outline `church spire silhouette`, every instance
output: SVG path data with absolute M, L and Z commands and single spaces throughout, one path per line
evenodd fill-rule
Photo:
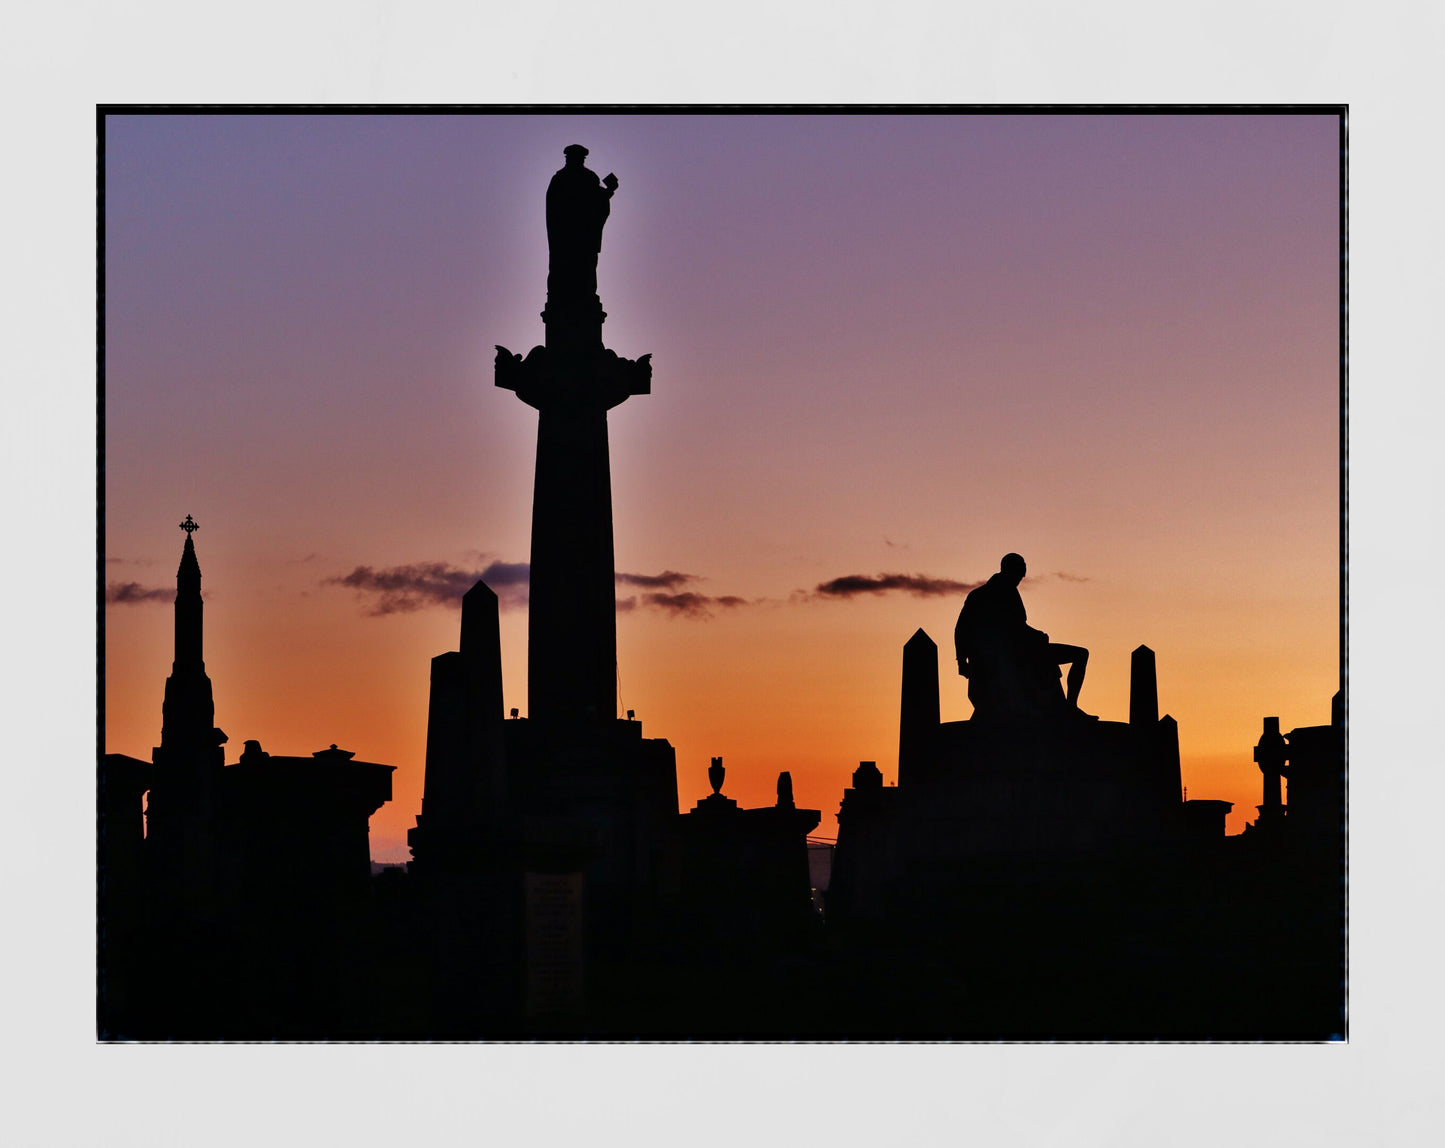
M 214 727 L 214 707 L 211 682 L 205 670 L 203 655 L 203 603 L 201 593 L 201 572 L 192 536 L 199 526 L 189 513 L 179 527 L 186 535 L 177 575 L 177 590 L 174 609 L 174 657 L 171 675 L 166 679 L 161 744 L 163 750 L 180 753 L 214 747 L 225 739 Z
M 173 672 L 196 670 L 204 673 L 202 627 L 201 573 L 192 536 L 199 526 L 189 513 L 179 527 L 187 534 L 177 575 L 177 595 L 175 601 L 175 648 Z

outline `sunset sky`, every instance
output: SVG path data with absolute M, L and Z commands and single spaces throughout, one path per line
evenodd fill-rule
M 921 626 L 939 643 L 943 720 L 969 716 L 951 635 L 964 592 L 1017 550 L 1031 567 L 1022 590 L 1032 624 L 1091 653 L 1081 706 L 1109 720 L 1127 719 L 1129 651 L 1143 642 L 1157 652 L 1160 710 L 1177 718 L 1188 795 L 1235 801 L 1228 831 L 1239 832 L 1261 796 L 1252 748 L 1266 714 L 1291 727 L 1326 722 L 1339 678 L 1339 120 L 1331 115 L 725 115 L 109 116 L 105 134 L 105 749 L 147 758 L 159 738 L 181 520 L 193 514 L 206 599 L 206 660 L 230 762 L 253 737 L 272 753 L 307 754 L 333 744 L 395 767 L 393 801 L 372 818 L 372 856 L 399 862 L 422 796 L 429 658 L 457 646 L 459 594 L 486 570 L 501 598 L 505 705 L 526 712 L 526 590 L 536 413 L 492 383 L 493 344 L 524 352 L 541 340 L 547 257 L 542 195 L 567 143 L 590 147 L 589 167 L 620 178 L 598 265 L 606 344 L 627 358 L 653 353 L 653 390 L 609 415 L 618 572 L 620 705 L 676 747 L 681 808 L 705 795 L 708 758 L 724 757 L 727 793 L 745 805 L 772 804 L 778 770 L 791 770 L 798 804 L 821 809 L 827 837 L 850 773 L 865 758 L 896 779 L 901 645 Z

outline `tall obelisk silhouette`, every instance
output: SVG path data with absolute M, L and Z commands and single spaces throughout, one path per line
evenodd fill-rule
M 549 726 L 591 725 L 615 721 L 617 688 L 614 552 L 606 412 L 632 395 L 650 393 L 650 355 L 628 361 L 603 347 L 601 329 L 605 317 L 596 288 L 596 266 L 603 228 L 618 181 L 611 173 L 603 182 L 583 164 L 588 150 L 575 144 L 563 149 L 567 164 L 553 176 L 545 198 L 549 256 L 545 346 L 534 347 L 524 359 L 498 346 L 494 381 L 539 411 L 530 565 L 528 718 Z

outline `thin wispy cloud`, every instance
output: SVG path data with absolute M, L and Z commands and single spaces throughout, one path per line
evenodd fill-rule
M 713 608 L 731 609 L 747 604 L 747 600 L 734 595 L 716 596 L 705 595 L 690 591 L 676 593 L 654 592 L 641 596 L 642 604 L 662 611 L 672 616 L 705 619 L 713 616 Z
M 360 564 L 347 574 L 324 579 L 322 584 L 344 586 L 356 591 L 372 605 L 368 612 L 372 616 L 407 613 L 433 606 L 457 607 L 466 593 L 480 580 L 485 582 L 498 596 L 500 609 L 515 608 L 526 604 L 528 564 L 495 562 L 480 570 L 459 568 L 444 562 L 423 562 L 378 569 Z
M 657 610 L 671 617 L 705 620 L 714 616 L 714 611 L 732 609 L 748 604 L 748 600 L 736 595 L 715 596 L 681 588 L 703 580 L 700 576 L 667 570 L 655 575 L 618 572 L 616 576 L 617 585 L 641 588 L 647 592 L 619 600 L 618 608 L 621 613 L 641 607 Z
M 842 576 L 819 584 L 811 591 L 795 591 L 791 599 L 796 602 L 815 600 L 845 600 L 866 596 L 877 596 L 890 593 L 901 593 L 919 597 L 965 596 L 987 580 L 962 581 L 919 574 L 884 573 L 875 575 L 855 574 Z M 1061 571 L 1048 574 L 1027 576 L 1024 583 L 1034 583 L 1048 579 L 1056 579 L 1074 583 L 1084 583 L 1093 580 L 1086 576 Z
M 501 610 L 524 608 L 528 604 L 529 564 L 494 561 L 481 569 L 470 569 L 443 562 L 421 562 L 385 568 L 359 565 L 347 574 L 324 579 L 322 585 L 340 585 L 354 590 L 369 603 L 371 617 L 405 613 L 431 607 L 455 607 L 477 581 L 484 581 L 498 596 Z M 657 574 L 619 572 L 615 575 L 616 585 L 645 591 L 617 599 L 616 608 L 620 614 L 641 608 L 657 610 L 669 616 L 702 619 L 711 617 L 714 609 L 729 609 L 747 604 L 747 599 L 734 595 L 712 596 L 681 588 L 702 580 L 698 575 L 666 570 Z
M 530 568 L 526 562 L 512 563 L 494 561 L 485 568 L 479 576 L 494 591 L 504 588 L 525 587 L 529 584 Z
M 176 594 L 175 587 L 148 587 L 133 581 L 128 582 L 111 582 L 106 585 L 105 594 L 105 602 L 109 605 L 125 605 L 151 603 L 173 602 Z
M 698 576 L 670 571 L 665 571 L 656 575 L 619 572 L 614 576 L 618 585 L 631 586 L 648 589 L 674 591 L 680 587 L 699 580 Z
M 884 573 L 875 575 L 853 574 L 838 577 L 819 584 L 810 592 L 800 592 L 803 598 L 838 599 L 849 599 L 865 595 L 875 596 L 890 593 L 904 593 L 920 597 L 935 597 L 964 594 L 978 587 L 983 582 L 964 582 L 918 574 Z

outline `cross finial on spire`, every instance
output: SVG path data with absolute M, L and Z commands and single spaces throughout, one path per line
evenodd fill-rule
M 189 513 L 183 522 L 179 524 L 179 528 L 186 532 L 188 537 L 195 531 L 199 529 L 199 525 L 194 520 Z

